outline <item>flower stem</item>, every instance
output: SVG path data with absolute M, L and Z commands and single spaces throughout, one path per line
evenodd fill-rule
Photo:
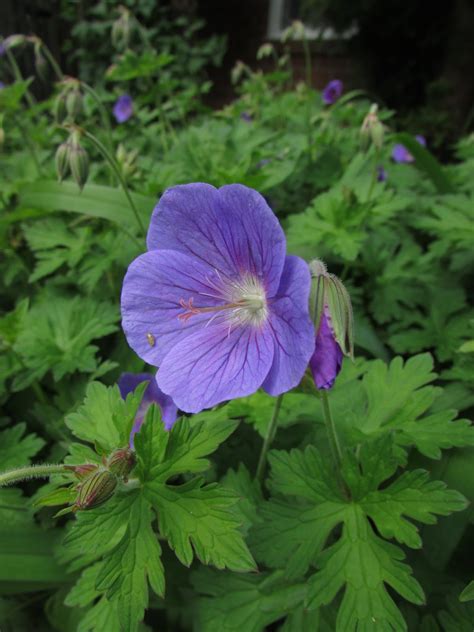
M 276 433 L 279 412 L 280 410 L 283 397 L 283 393 L 276 398 L 274 410 L 268 428 L 266 436 L 264 440 L 260 454 L 256 472 L 256 479 L 262 483 L 265 467 L 267 453 Z
M 326 390 L 321 390 L 320 392 L 323 410 L 323 414 L 333 459 L 338 472 L 341 472 L 342 459 L 343 455 L 336 428 L 331 414 L 328 395 Z
M 108 148 L 112 151 L 113 146 L 112 131 L 108 114 L 100 98 L 93 88 L 87 84 L 81 81 L 81 85 L 85 91 L 89 93 L 96 103 L 98 105 L 101 116 L 107 134 Z
M 84 131 L 84 135 L 93 143 L 107 161 L 116 175 L 122 187 L 142 233 L 146 236 L 146 230 L 129 190 L 125 180 L 115 159 L 101 142 L 92 134 L 90 132 Z
M 23 82 L 24 80 L 23 76 L 14 56 L 8 48 L 6 50 L 6 56 L 12 69 L 13 75 L 16 81 Z M 34 108 L 36 104 L 36 100 L 31 93 L 28 87 L 27 87 L 24 95 L 30 107 Z
M 52 474 L 60 473 L 66 471 L 66 468 L 64 464 L 46 464 L 42 465 L 27 466 L 8 471 L 0 474 L 0 487 L 21 481 L 33 478 L 39 478 L 48 477 Z
M 41 47 L 45 56 L 48 60 L 59 81 L 61 81 L 64 79 L 64 75 L 60 67 L 47 45 L 41 39 Z

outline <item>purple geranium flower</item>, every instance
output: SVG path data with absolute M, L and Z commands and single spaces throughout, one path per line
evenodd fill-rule
M 145 373 L 136 374 L 130 373 L 123 373 L 118 380 L 118 384 L 122 398 L 125 399 L 129 393 L 133 392 L 143 381 L 148 381 L 149 383 L 144 392 L 143 397 L 137 412 L 130 436 L 130 447 L 133 447 L 134 436 L 140 429 L 145 417 L 147 411 L 151 404 L 157 404 L 160 408 L 164 425 L 168 431 L 176 421 L 178 411 L 176 406 L 171 398 L 159 389 L 153 374 Z
M 123 123 L 127 121 L 133 114 L 133 100 L 129 95 L 125 94 L 119 97 L 116 102 L 113 108 L 113 113 L 118 123 Z
M 318 389 L 330 389 L 333 385 L 342 365 L 343 353 L 335 337 L 334 331 L 331 326 L 331 319 L 328 307 L 324 306 L 316 336 L 315 349 L 310 361 L 310 368 L 312 372 L 313 378 Z
M 243 111 L 240 116 L 241 120 L 242 120 L 248 123 L 253 121 L 253 118 L 251 114 L 246 111 Z
M 0 82 L 0 90 L 4 88 L 5 88 L 5 84 L 1 81 Z
M 298 257 L 286 256 L 285 236 L 277 219 L 262 196 L 254 190 L 238 184 L 228 185 L 218 189 L 208 184 L 195 183 L 173 187 L 166 191 L 153 212 L 147 238 L 148 252 L 138 257 L 129 267 L 124 280 L 121 303 L 123 329 L 130 345 L 146 363 L 159 367 L 156 380 L 161 390 L 170 396 L 182 411 L 195 412 L 233 398 L 247 396 L 262 386 L 270 395 L 277 395 L 297 385 L 304 373 L 314 348 L 314 333 L 308 310 L 310 276 L 307 264 Z
M 341 80 L 335 79 L 329 82 L 325 87 L 322 94 L 322 98 L 325 105 L 330 105 L 336 102 L 340 97 L 343 91 L 343 84 Z
M 392 154 L 392 158 L 395 162 L 400 163 L 409 163 L 414 162 L 414 158 L 405 146 L 401 144 L 397 144 L 393 147 Z M 420 135 L 416 135 L 415 138 L 418 142 L 418 143 L 424 147 L 426 147 L 426 140 L 424 136 Z

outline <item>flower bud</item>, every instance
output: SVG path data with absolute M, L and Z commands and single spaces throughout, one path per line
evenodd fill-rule
M 27 42 L 27 37 L 22 34 L 12 34 L 3 40 L 2 45 L 3 50 L 8 50 L 14 48 L 23 44 Z
M 63 90 L 56 98 L 54 102 L 53 108 L 53 112 L 56 122 L 59 124 L 63 123 L 67 115 L 66 103 L 66 99 L 67 93 Z
M 120 17 L 113 23 L 112 27 L 111 38 L 113 46 L 119 51 L 127 48 L 130 40 L 131 28 L 130 11 L 125 7 L 121 6 L 117 9 L 120 13 Z
M 371 142 L 379 151 L 382 148 L 383 144 L 385 129 L 384 125 L 381 122 L 378 117 L 378 108 L 377 104 L 372 104 L 369 112 L 364 119 L 360 132 L 360 136 L 362 149 L 366 150 Z
M 328 273 L 325 264 L 319 260 L 315 260 L 310 263 L 310 269 L 312 277 L 311 306 L 311 314 L 316 330 L 315 350 L 310 361 L 310 366 L 317 387 L 321 389 L 331 388 L 337 375 L 341 369 L 343 355 L 353 357 L 353 317 L 350 297 L 342 282 L 334 275 Z
M 260 60 L 271 56 L 274 52 L 274 48 L 273 44 L 269 43 L 263 43 L 259 48 L 256 55 L 257 60 Z
M 89 163 L 88 156 L 84 148 L 80 144 L 80 137 L 78 132 L 73 132 L 68 142 L 69 146 L 69 166 L 73 177 L 78 186 L 82 189 L 87 180 L 89 171 Z
M 126 448 L 117 449 L 111 454 L 108 460 L 108 470 L 118 477 L 126 479 L 134 467 L 136 460 L 134 452 L 130 448 L 126 447 Z
M 66 465 L 65 468 L 67 470 L 72 471 L 79 480 L 83 480 L 99 469 L 99 465 L 95 464 L 89 464 L 85 464 L 77 465 Z
M 75 510 L 80 510 L 91 509 L 100 505 L 107 501 L 113 494 L 117 485 L 117 479 L 114 474 L 107 470 L 98 470 L 87 477 L 78 486 L 78 494 L 74 506 Z
M 72 121 L 75 121 L 81 113 L 82 109 L 82 94 L 78 88 L 74 88 L 68 91 L 66 98 L 66 110 L 68 115 Z
M 55 157 L 56 170 L 59 182 L 61 182 L 67 175 L 69 171 L 69 161 L 70 147 L 68 142 L 65 142 L 58 146 Z

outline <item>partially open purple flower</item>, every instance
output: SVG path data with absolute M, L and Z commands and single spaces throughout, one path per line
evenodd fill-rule
M 145 417 L 147 411 L 151 404 L 157 404 L 160 408 L 164 425 L 167 430 L 171 429 L 177 418 L 178 410 L 172 399 L 159 389 L 153 374 L 145 373 L 136 374 L 130 373 L 123 373 L 118 380 L 118 384 L 122 398 L 126 398 L 128 394 L 134 391 L 142 382 L 147 381 L 149 382 L 146 388 L 141 402 L 137 412 L 130 436 L 130 447 L 133 447 L 134 436 L 140 429 Z
M 324 104 L 329 105 L 333 104 L 339 99 L 342 94 L 343 90 L 343 84 L 341 80 L 335 79 L 329 82 L 325 87 L 322 94 L 322 97 Z
M 277 395 L 297 385 L 304 373 L 314 348 L 314 334 L 308 308 L 310 276 L 307 264 L 298 257 L 286 256 L 285 236 L 277 219 L 262 196 L 252 189 L 236 184 L 216 189 L 209 184 L 196 183 L 173 187 L 166 191 L 153 212 L 147 239 L 148 252 L 140 256 L 130 265 L 124 280 L 121 303 L 123 328 L 129 344 L 143 360 L 159 368 L 157 375 L 158 387 L 171 397 L 179 408 L 187 412 L 196 412 L 233 398 L 247 396 L 262 386 L 270 395 Z
M 336 339 L 331 324 L 331 318 L 327 306 L 325 306 L 316 335 L 315 349 L 310 361 L 310 368 L 312 372 L 313 378 L 318 389 L 330 389 L 333 385 L 342 365 L 343 353 Z
M 113 108 L 113 113 L 118 123 L 123 123 L 127 121 L 133 114 L 133 100 L 129 95 L 125 94 L 119 97 L 116 102 Z
M 401 144 L 397 144 L 393 147 L 392 154 L 392 158 L 395 162 L 400 163 L 409 163 L 414 162 L 414 158 L 405 146 Z M 426 140 L 424 136 L 420 135 L 416 135 L 415 138 L 418 142 L 422 146 L 426 147 Z

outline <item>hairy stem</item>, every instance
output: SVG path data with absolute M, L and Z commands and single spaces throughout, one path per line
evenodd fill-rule
M 64 464 L 46 464 L 42 465 L 27 466 L 8 471 L 0 474 L 0 487 L 24 480 L 35 478 L 41 478 L 48 477 L 53 474 L 60 473 L 66 471 L 66 468 Z
M 265 469 L 267 453 L 276 433 L 279 412 L 280 410 L 283 397 L 283 393 L 276 398 L 276 399 L 272 417 L 262 447 L 260 454 L 256 472 L 256 479 L 261 482 L 262 482 Z
M 23 82 L 24 80 L 23 76 L 14 56 L 8 48 L 6 48 L 6 56 L 11 67 L 14 77 L 16 81 Z M 36 100 L 27 87 L 24 95 L 30 107 L 34 108 L 36 104 Z
M 92 134 L 90 132 L 84 131 L 84 135 L 89 139 L 100 152 L 109 164 L 119 181 L 125 194 L 139 226 L 141 232 L 146 236 L 146 230 L 129 190 L 129 189 L 118 165 L 115 159 L 101 142 Z

